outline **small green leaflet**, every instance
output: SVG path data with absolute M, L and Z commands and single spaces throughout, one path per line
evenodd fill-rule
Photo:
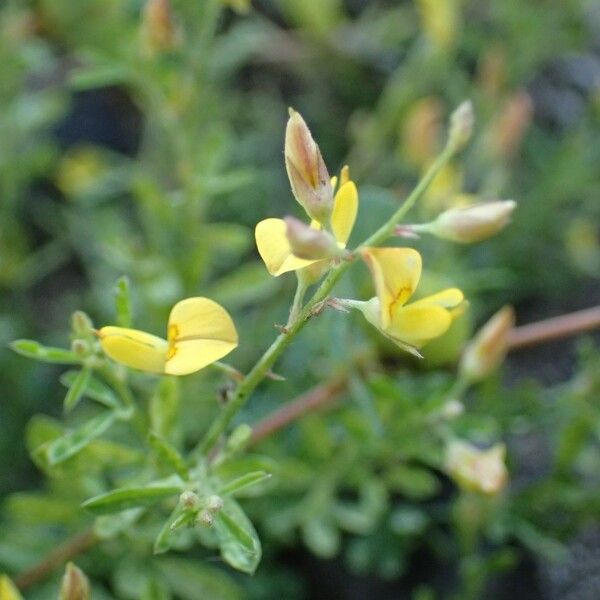
M 118 412 L 108 412 L 100 415 L 88 421 L 76 429 L 70 431 L 61 437 L 49 443 L 45 450 L 46 455 L 48 462 L 51 466 L 56 465 L 75 455 L 85 447 L 92 441 L 97 438 L 109 429 L 118 416 Z
M 70 412 L 79 402 L 85 393 L 90 380 L 91 372 L 90 368 L 84 367 L 81 371 L 77 372 L 73 378 L 66 395 L 63 404 L 65 412 Z
M 221 495 L 233 495 L 249 487 L 263 482 L 271 478 L 271 474 L 264 471 L 255 471 L 232 480 L 222 486 L 217 492 Z
M 63 364 L 77 364 L 81 363 L 81 359 L 72 351 L 60 348 L 45 346 L 34 340 L 21 339 L 12 342 L 10 346 L 12 350 L 21 355 L 30 358 L 44 362 Z
M 183 480 L 187 480 L 189 477 L 188 469 L 186 465 L 185 461 L 176 448 L 157 435 L 153 432 L 150 432 L 149 437 L 149 442 L 153 449 L 161 460 L 172 467 Z
M 132 323 L 132 315 L 129 280 L 126 276 L 122 276 L 117 280 L 115 291 L 115 301 L 117 316 L 117 324 L 121 327 L 131 327 Z
M 120 408 L 120 403 L 113 391 L 105 384 L 92 376 L 87 381 L 86 388 L 83 395 L 109 408 L 114 409 Z M 71 370 L 64 373 L 60 378 L 61 383 L 67 387 L 72 387 L 80 372 Z

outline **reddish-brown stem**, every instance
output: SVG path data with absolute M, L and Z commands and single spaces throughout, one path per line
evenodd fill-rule
M 24 571 L 15 578 L 15 584 L 20 590 L 24 590 L 43 580 L 55 570 L 63 565 L 63 564 L 88 550 L 96 543 L 97 539 L 92 529 L 89 528 L 77 533 L 58 546 L 36 565 L 30 569 Z
M 600 306 L 590 308 L 514 328 L 509 337 L 509 348 L 512 350 L 570 336 L 580 333 L 600 328 Z
M 315 387 L 280 408 L 255 425 L 253 429 L 251 440 L 251 444 L 256 444 L 283 428 L 307 413 L 320 408 L 328 404 L 337 396 L 344 391 L 347 385 L 347 376 L 339 376 L 330 381 Z

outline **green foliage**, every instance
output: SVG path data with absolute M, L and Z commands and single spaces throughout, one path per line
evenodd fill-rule
M 573 536 L 599 518 L 600 355 L 593 341 L 581 345 L 575 362 L 564 344 L 555 346 L 563 370 L 544 382 L 534 353 L 519 352 L 507 372 L 456 398 L 452 368 L 473 327 L 506 302 L 516 303 L 519 321 L 535 320 L 588 304 L 598 286 L 600 204 L 598 88 L 585 66 L 560 65 L 592 51 L 593 39 L 586 2 L 355 2 L 291 0 L 255 3 L 248 12 L 231 10 L 245 2 L 173 0 L 170 43 L 152 46 L 141 0 L 4 2 L 0 14 L 0 341 L 15 352 L 2 352 L 3 400 L 0 416 L 0 571 L 13 575 L 28 569 L 75 533 L 92 528 L 95 544 L 77 560 L 93 583 L 92 598 L 255 600 L 310 598 L 310 579 L 281 562 L 288 549 L 340 561 L 335 568 L 403 583 L 420 555 L 454 573 L 452 590 L 438 589 L 438 578 L 428 574 L 410 593 L 416 598 L 484 598 L 487 583 L 529 556 L 541 561 L 561 561 Z M 466 191 L 485 199 L 514 198 L 520 203 L 509 229 L 477 246 L 457 246 L 427 237 L 396 242 L 417 247 L 424 257 L 423 294 L 458 285 L 472 305 L 447 334 L 424 348 L 425 360 L 417 364 L 354 316 L 324 310 L 295 339 L 273 369 L 286 379 L 262 381 L 215 451 L 204 457 L 195 449 L 230 398 L 240 373 L 247 373 L 287 320 L 295 276 L 270 277 L 255 254 L 253 228 L 262 218 L 297 213 L 281 156 L 288 104 L 304 114 L 332 172 L 349 163 L 362 201 L 350 248 L 385 223 L 441 148 L 446 113 L 467 97 L 475 103 L 478 124 L 471 145 L 452 163 L 459 186 L 437 181 L 408 218 L 426 222 Z M 187 295 L 212 297 L 232 313 L 241 338 L 229 365 L 182 378 L 149 376 L 124 369 L 103 357 L 93 328 L 108 323 L 161 334 L 170 306 Z M 493 498 L 456 489 L 447 476 L 444 453 L 449 440 L 459 437 L 486 446 L 503 439 L 508 447 L 509 487 Z M 309 388 L 339 377 L 347 383 L 334 401 L 257 441 L 251 429 Z M 365 268 L 356 268 L 336 287 L 335 295 L 365 299 L 374 292 Z M 60 567 L 24 594 L 35 600 L 57 597 Z M 98 114 L 99 132 L 85 131 L 87 102 L 110 112 Z M 434 6 L 452 11 L 437 26 Z M 464 413 L 450 411 L 454 400 L 462 400 Z

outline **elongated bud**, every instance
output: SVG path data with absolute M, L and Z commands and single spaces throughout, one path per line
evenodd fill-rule
M 151 54 L 156 54 L 174 49 L 178 42 L 178 32 L 173 17 L 171 4 L 170 0 L 147 0 L 143 12 L 142 31 L 146 50 Z
M 71 319 L 71 326 L 74 334 L 78 337 L 88 337 L 92 335 L 94 329 L 93 324 L 91 320 L 87 314 L 83 311 L 77 310 L 72 314 Z
M 445 461 L 445 467 L 446 471 L 462 489 L 487 494 L 495 494 L 501 491 L 507 482 L 508 474 L 505 464 L 506 449 L 504 444 L 499 443 L 486 450 L 482 450 L 465 441 L 453 440 L 446 446 Z
M 323 225 L 329 221 L 333 208 L 333 190 L 327 169 L 318 146 L 315 142 L 304 120 L 299 113 L 290 108 L 290 116 L 286 127 L 285 146 L 285 163 L 292 190 L 296 199 L 303 207 L 309 216 Z
M 472 383 L 478 382 L 486 377 L 502 363 L 508 349 L 508 336 L 515 323 L 514 310 L 509 306 L 505 306 L 496 313 L 479 331 L 468 345 L 462 356 L 459 369 L 462 376 Z
M 85 574 L 77 566 L 70 562 L 67 565 L 62 581 L 59 598 L 61 600 L 88 600 L 91 598 L 91 594 L 89 582 Z
M 465 101 L 457 107 L 450 117 L 449 144 L 456 150 L 460 150 L 467 144 L 471 137 L 473 131 L 475 119 L 474 110 L 471 101 Z
M 185 491 L 180 495 L 179 502 L 182 508 L 183 508 L 187 511 L 193 512 L 199 510 L 201 503 L 200 499 L 197 494 L 191 491 Z
M 440 238 L 460 243 L 474 243 L 488 238 L 496 234 L 508 224 L 512 213 L 516 207 L 516 202 L 512 200 L 499 200 L 497 201 L 483 202 L 464 207 L 452 208 L 441 213 L 435 221 L 421 228 L 417 227 L 416 232 L 425 231 L 433 234 Z
M 312 228 L 301 221 L 293 217 L 285 217 L 286 227 L 287 225 L 286 235 L 292 252 L 296 257 L 309 260 L 315 260 L 335 257 L 340 255 L 341 252 L 334 237 L 329 233 L 325 231 Z
M 0 600 L 24 600 L 16 587 L 8 576 L 4 575 L 0 575 Z

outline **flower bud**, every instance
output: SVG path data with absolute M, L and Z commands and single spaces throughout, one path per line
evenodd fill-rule
M 220 496 L 216 495 L 212 495 L 207 498 L 206 503 L 206 509 L 211 512 L 216 512 L 220 511 L 223 507 L 223 500 Z
M 74 334 L 78 337 L 90 337 L 92 334 L 94 329 L 93 324 L 91 320 L 87 314 L 83 311 L 77 310 L 72 314 L 71 319 L 71 326 Z
M 316 260 L 335 257 L 342 253 L 334 237 L 328 232 L 310 227 L 301 221 L 293 217 L 286 217 L 284 220 L 287 226 L 286 235 L 292 252 L 296 257 L 309 260 Z
M 203 527 L 211 527 L 214 523 L 214 517 L 212 513 L 208 510 L 204 510 L 199 513 L 196 518 L 196 523 Z
M 16 587 L 8 576 L 4 575 L 0 575 L 0 600 L 23 600 L 21 595 Z
M 62 581 L 59 598 L 61 600 L 88 600 L 91 598 L 91 594 L 89 582 L 85 574 L 75 565 L 71 561 L 67 565 Z
M 465 101 L 455 109 L 450 118 L 449 145 L 456 150 L 460 150 L 468 143 L 473 131 L 475 119 L 473 106 L 471 101 Z
M 508 340 L 509 334 L 514 325 L 515 318 L 513 309 L 509 306 L 505 306 L 496 313 L 479 331 L 468 345 L 463 353 L 459 367 L 461 375 L 471 383 L 475 383 L 482 380 L 501 364 L 508 349 Z
M 178 32 L 173 17 L 171 4 L 170 0 L 147 0 L 143 10 L 142 23 L 142 32 L 146 49 L 151 54 L 156 54 L 172 50 L 176 47 L 178 40 Z
M 533 104 L 530 96 L 526 92 L 521 91 L 509 98 L 492 128 L 490 141 L 494 154 L 501 158 L 510 159 L 515 155 L 523 137 L 531 121 L 533 113 Z
M 433 234 L 440 238 L 460 243 L 474 243 L 489 238 L 497 233 L 508 224 L 511 215 L 516 206 L 516 202 L 512 200 L 500 200 L 494 201 L 477 203 L 464 207 L 458 207 L 449 209 L 440 214 L 431 224 L 424 226 L 422 230 Z
M 179 498 L 179 502 L 182 508 L 183 508 L 187 511 L 194 511 L 199 509 L 201 503 L 198 495 L 191 491 L 183 491 Z
M 446 446 L 445 461 L 445 467 L 446 471 L 462 489 L 491 495 L 500 492 L 504 487 L 508 478 L 508 473 L 504 462 L 506 451 L 504 444 L 499 443 L 486 450 L 482 450 L 465 441 L 453 440 Z
M 304 120 L 299 113 L 290 108 L 290 116 L 286 127 L 285 144 L 285 163 L 293 194 L 311 218 L 324 225 L 329 221 L 333 208 L 333 190 L 327 169 L 318 146 L 315 142 Z

